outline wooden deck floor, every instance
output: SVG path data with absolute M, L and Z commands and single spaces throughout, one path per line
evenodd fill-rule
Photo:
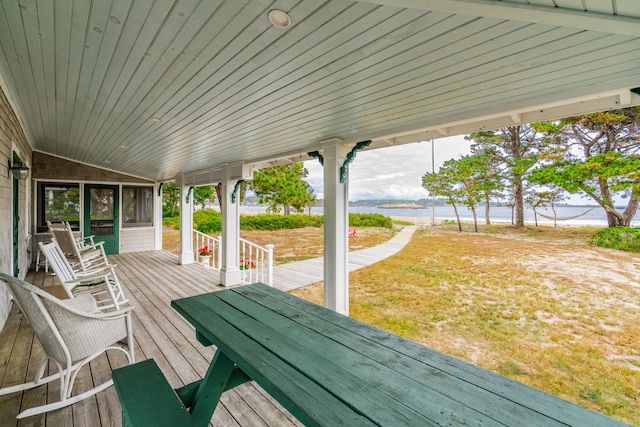
M 117 272 L 135 308 L 134 313 L 134 328 L 136 360 L 155 359 L 173 387 L 180 387 L 203 377 L 215 350 L 204 347 L 196 341 L 193 329 L 169 305 L 171 300 L 221 289 L 217 273 L 197 265 L 179 266 L 175 255 L 164 251 L 154 251 L 112 256 L 111 260 L 118 265 Z M 0 426 L 121 426 L 121 411 L 115 389 L 111 387 L 95 396 L 69 407 L 17 421 L 15 416 L 22 409 L 57 400 L 59 386 L 55 382 L 23 393 L 0 396 Z M 225 393 L 212 419 L 212 426 L 291 426 L 300 424 L 262 389 L 253 383 L 247 383 Z M 25 318 L 15 304 L 0 337 L 0 385 L 3 387 L 31 380 L 42 350 Z M 84 368 L 75 385 L 76 389 L 88 389 L 110 377 L 110 370 L 125 365 L 126 359 L 118 351 L 106 356 L 101 356 Z M 55 278 L 41 269 L 37 274 L 33 269 L 28 273 L 27 281 L 43 287 L 58 284 Z

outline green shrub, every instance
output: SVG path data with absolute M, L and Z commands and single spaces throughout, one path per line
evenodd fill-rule
M 220 233 L 222 230 L 222 217 L 221 213 L 212 209 L 202 209 L 194 212 L 193 217 L 193 228 L 196 230 L 206 234 L 211 234 Z
M 640 228 L 619 227 L 605 228 L 593 235 L 590 240 L 590 244 L 597 246 L 622 250 L 632 252 L 640 252 Z
M 381 214 L 362 214 L 354 213 L 349 215 L 349 226 L 354 227 L 377 227 L 392 228 L 392 221 L 390 217 L 385 216 Z
M 289 215 L 267 214 L 261 214 L 257 215 L 240 216 L 240 228 L 244 230 L 268 230 L 291 229 L 309 227 L 321 227 L 323 224 L 323 216 L 298 214 Z
M 269 230 L 292 229 L 308 227 L 322 227 L 324 218 L 322 215 L 314 215 L 294 214 L 290 215 L 270 214 L 260 214 L 256 215 L 240 215 L 240 228 L 243 230 Z M 213 234 L 220 233 L 222 229 L 222 216 L 220 212 L 212 209 L 196 210 L 193 215 L 193 228 L 205 234 Z M 349 226 L 354 227 L 379 227 L 392 228 L 392 222 L 390 218 L 380 214 L 349 214 Z M 163 219 L 163 224 L 179 230 L 180 221 L 180 217 L 168 217 Z
M 181 217 L 178 216 L 174 217 L 163 217 L 163 224 L 164 226 L 168 226 L 173 228 L 179 230 L 180 226 L 180 218 Z

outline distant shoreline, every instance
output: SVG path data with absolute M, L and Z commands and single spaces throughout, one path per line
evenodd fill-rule
M 388 204 L 378 205 L 377 208 L 380 209 L 428 209 L 429 207 L 412 203 L 399 203 L 395 204 Z

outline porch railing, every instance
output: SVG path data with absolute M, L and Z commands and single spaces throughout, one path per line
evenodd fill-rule
M 241 283 L 245 284 L 257 282 L 261 282 L 273 287 L 273 251 L 274 245 L 270 244 L 262 247 L 245 239 L 239 238 L 240 245 L 239 252 L 241 276 Z M 222 265 L 222 240 L 221 236 L 215 237 L 193 230 L 194 253 L 195 261 L 201 263 L 207 268 L 211 268 L 219 272 Z M 208 257 L 204 257 L 199 254 L 200 250 L 206 246 L 212 255 Z
M 195 261 L 200 263 L 209 268 L 219 271 L 222 265 L 222 257 L 221 246 L 222 248 L 221 236 L 215 237 L 205 234 L 193 229 L 194 255 Z M 200 256 L 200 249 L 207 247 L 209 252 L 213 255 L 210 256 Z
M 246 284 L 250 283 L 261 282 L 269 286 L 273 286 L 273 251 L 274 245 L 270 244 L 263 247 L 248 241 L 240 237 L 240 258 L 241 282 Z

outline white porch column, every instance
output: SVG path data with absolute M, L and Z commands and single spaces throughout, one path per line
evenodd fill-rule
M 193 241 L 193 192 L 188 185 L 184 185 L 184 180 L 179 178 L 176 182 L 176 186 L 180 188 L 180 245 L 179 264 L 190 264 L 194 262 Z
M 348 240 L 348 175 L 344 183 L 340 182 L 340 169 L 343 164 L 350 149 L 338 143 L 334 143 L 323 147 L 324 175 L 324 306 L 344 315 L 349 315 Z
M 234 197 L 233 193 L 239 178 L 233 178 L 227 166 L 222 183 L 222 195 L 223 199 L 222 208 L 222 266 L 220 272 L 220 278 L 222 286 L 229 286 L 241 284 L 241 272 L 239 268 L 239 239 L 240 235 L 239 204 L 240 203 L 239 196 Z
M 153 220 L 154 228 L 154 237 L 155 241 L 154 248 L 156 250 L 162 250 L 162 239 L 163 235 L 162 230 L 163 230 L 162 219 L 163 208 L 162 201 L 162 183 L 157 183 L 154 187 L 154 204 L 153 208 L 154 216 Z

